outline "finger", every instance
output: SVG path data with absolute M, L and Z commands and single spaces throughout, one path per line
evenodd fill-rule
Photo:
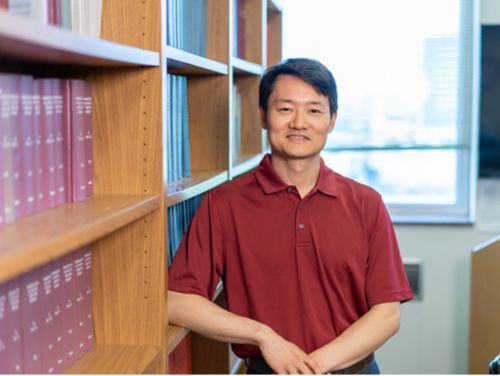
M 304 362 L 313 374 L 320 374 L 320 368 L 318 362 L 314 359 L 310 357 L 309 357 L 305 359 Z
M 315 372 L 305 363 L 305 361 L 304 360 L 297 365 L 297 369 L 298 373 L 303 374 L 311 374 Z

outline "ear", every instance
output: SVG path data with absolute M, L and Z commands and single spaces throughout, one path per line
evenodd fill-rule
M 329 122 L 328 131 L 328 133 L 332 132 L 334 128 L 336 122 L 337 116 L 337 112 L 333 113 Z
M 263 108 L 259 106 L 259 117 L 261 128 L 265 130 L 267 129 L 266 114 Z

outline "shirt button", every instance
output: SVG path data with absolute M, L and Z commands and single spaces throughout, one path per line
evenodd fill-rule
M 299 228 L 302 229 L 306 228 L 305 227 L 305 225 L 301 223 L 300 225 L 299 223 Z
M 289 186 L 287 189 L 288 192 L 291 192 L 292 190 L 291 186 L 290 188 Z

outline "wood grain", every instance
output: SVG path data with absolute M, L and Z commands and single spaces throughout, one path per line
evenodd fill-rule
M 500 301 L 499 297 L 500 275 L 500 236 L 478 247 L 472 252 L 471 269 L 470 314 L 469 357 L 469 373 L 474 374 L 487 374 L 489 362 L 500 353 Z
M 80 246 L 90 243 L 119 229 L 158 209 L 160 205 L 160 196 L 116 196 L 96 195 L 81 203 L 68 204 L 44 211 L 9 224 L 0 230 L 0 282 L 21 274 L 70 252 Z
M 158 347 L 152 346 L 131 346 L 109 345 L 96 345 L 72 366 L 64 372 L 66 374 L 149 374 L 153 372 L 160 360 L 160 351 Z

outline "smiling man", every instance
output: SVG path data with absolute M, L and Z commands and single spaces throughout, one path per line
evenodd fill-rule
M 412 299 L 412 294 L 405 274 L 391 220 L 379 194 L 372 189 L 340 175 L 326 167 L 320 156 L 328 135 L 333 130 L 337 115 L 337 90 L 335 81 L 329 70 L 317 61 L 306 59 L 290 59 L 268 69 L 260 82 L 259 103 L 262 127 L 267 130 L 271 153 L 265 156 L 258 168 L 209 192 L 205 198 L 178 250 L 169 274 L 169 319 L 171 323 L 187 327 L 209 337 L 232 343 L 233 351 L 246 360 L 248 373 L 348 373 L 380 373 L 373 352 L 399 330 L 400 303 Z M 221 278 L 228 303 L 228 310 L 224 310 L 210 301 Z

